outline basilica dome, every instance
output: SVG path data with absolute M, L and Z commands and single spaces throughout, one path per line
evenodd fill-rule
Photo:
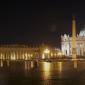
M 79 36 L 85 36 L 85 27 L 84 29 L 80 31 Z

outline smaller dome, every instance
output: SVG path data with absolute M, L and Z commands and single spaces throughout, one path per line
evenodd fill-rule
M 79 36 L 85 36 L 85 27 L 84 29 L 80 31 Z

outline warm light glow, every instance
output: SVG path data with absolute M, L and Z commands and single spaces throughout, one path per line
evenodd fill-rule
M 45 59 L 45 57 L 48 58 L 50 53 L 50 50 L 46 48 L 46 50 L 45 48 L 42 54 L 42 59 Z
M 25 53 L 25 56 L 27 56 L 27 53 Z
M 49 54 L 50 52 L 50 50 L 46 48 L 44 51 L 44 53 Z
M 0 67 L 3 67 L 3 61 L 1 59 L 0 63 Z
M 28 57 L 30 57 L 30 54 L 28 54 Z
M 51 56 L 53 56 L 53 53 L 51 53 Z
M 11 60 L 16 60 L 15 54 L 11 54 Z
M 25 70 L 29 70 L 30 68 L 30 62 L 25 61 Z
M 42 59 L 45 59 L 45 55 L 43 53 L 42 55 Z
M 28 58 L 28 56 L 26 52 L 25 54 L 25 60 L 29 59 Z
M 58 62 L 58 69 L 61 74 L 62 71 L 62 62 Z
M 59 53 L 56 55 L 61 56 L 64 54 L 62 52 L 57 52 Z
M 74 67 L 76 70 L 77 66 L 77 61 L 74 61 Z
M 28 62 L 25 61 L 25 70 L 29 69 L 28 68 Z
M 32 61 L 31 63 L 31 68 L 35 67 L 34 66 L 34 63 Z
M 45 61 L 43 67 L 44 71 L 49 71 L 50 69 L 50 63 L 46 62 Z
M 33 57 L 33 54 L 30 54 L 30 57 Z
M 0 56 L 1 58 L 0 59 L 3 59 L 3 55 L 2 52 Z
M 50 63 L 46 62 L 43 63 L 43 68 L 44 74 L 43 75 L 44 79 L 48 79 L 50 75 L 50 69 L 51 71 Z
M 25 70 L 29 70 L 34 67 L 34 63 L 33 62 L 29 62 L 25 61 Z

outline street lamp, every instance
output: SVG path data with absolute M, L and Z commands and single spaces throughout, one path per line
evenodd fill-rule
M 50 50 L 46 48 L 44 51 L 45 54 L 49 54 L 50 52 Z
M 50 51 L 47 47 L 46 50 L 45 48 L 42 54 L 42 58 L 45 59 L 46 56 L 49 57 Z

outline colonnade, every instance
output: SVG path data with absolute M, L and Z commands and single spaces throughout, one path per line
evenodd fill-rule
M 38 50 L 37 49 L 27 48 L 12 48 L 0 47 L 0 59 L 4 59 L 15 60 L 21 59 L 28 60 L 35 58 L 39 56 Z

